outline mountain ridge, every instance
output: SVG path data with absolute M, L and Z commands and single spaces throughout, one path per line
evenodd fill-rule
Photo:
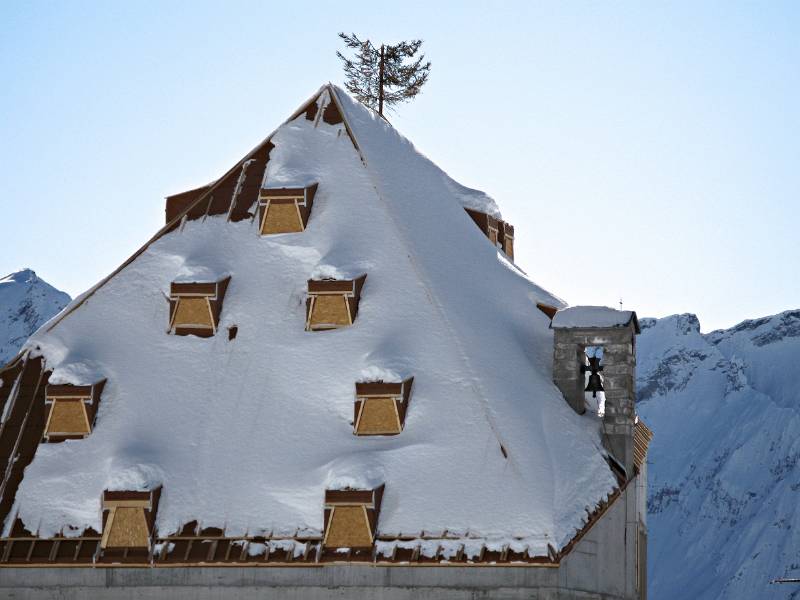
M 793 598 L 800 593 L 795 586 L 769 585 L 771 579 L 798 576 L 800 569 L 796 548 L 800 547 L 800 512 L 796 510 L 800 489 L 800 400 L 793 379 L 792 359 L 800 349 L 800 310 L 789 310 L 769 317 L 747 320 L 733 327 L 702 334 L 697 316 L 688 313 L 657 319 L 641 319 L 642 334 L 638 341 L 638 411 L 655 433 L 650 452 L 648 513 L 650 549 L 650 593 L 655 600 L 679 597 L 705 599 Z

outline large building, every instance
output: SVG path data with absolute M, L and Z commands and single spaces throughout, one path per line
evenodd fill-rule
M 123 265 L 42 327 L 0 373 L 0 590 L 22 598 L 134 597 L 449 598 L 473 597 L 634 599 L 646 597 L 645 456 L 650 433 L 634 412 L 636 314 L 602 307 L 570 307 L 532 282 L 513 260 L 514 230 L 489 196 L 454 182 L 384 120 L 332 85 L 325 85 L 290 118 L 217 181 L 166 199 L 166 225 Z

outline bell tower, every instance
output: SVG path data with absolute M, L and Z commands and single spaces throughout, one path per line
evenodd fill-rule
M 576 306 L 557 311 L 553 317 L 550 326 L 554 331 L 554 350 L 553 379 L 569 404 L 579 415 L 586 412 L 586 393 L 591 392 L 595 397 L 600 390 L 605 393 L 605 407 L 602 422 L 604 444 L 609 453 L 623 466 L 629 479 L 634 472 L 633 430 L 635 422 L 635 336 L 641 332 L 635 312 L 595 306 Z M 586 349 L 591 347 L 603 347 L 602 358 L 596 356 L 587 359 Z M 589 372 L 588 386 L 584 375 Z

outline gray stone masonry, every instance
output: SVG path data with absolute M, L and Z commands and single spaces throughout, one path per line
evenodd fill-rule
M 603 346 L 602 372 L 605 395 L 605 412 L 602 423 L 605 447 L 624 467 L 628 477 L 632 477 L 634 472 L 633 451 L 633 430 L 635 415 L 635 348 L 636 322 L 634 317 L 628 325 L 611 327 L 554 328 L 554 354 L 553 375 L 554 381 L 571 407 L 579 414 L 585 413 L 585 377 L 580 368 L 585 364 L 585 348 L 592 346 Z

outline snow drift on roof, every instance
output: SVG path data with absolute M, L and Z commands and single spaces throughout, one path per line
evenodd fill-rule
M 498 206 L 493 198 L 481 191 L 472 189 L 455 182 L 443 173 L 445 177 L 445 183 L 450 191 L 451 195 L 457 199 L 463 207 L 486 213 L 498 219 L 502 219 L 502 215 Z

